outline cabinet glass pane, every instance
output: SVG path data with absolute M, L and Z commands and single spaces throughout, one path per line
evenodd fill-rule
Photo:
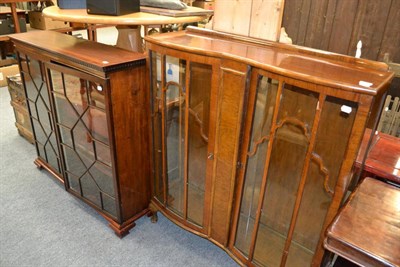
M 189 220 L 199 225 L 202 225 L 203 219 L 205 184 L 207 164 L 207 155 L 210 107 L 211 78 L 212 74 L 212 67 L 208 65 L 190 62 L 190 83 L 188 119 L 188 201 L 187 215 Z
M 25 82 L 27 95 L 27 99 L 29 103 L 30 116 L 32 117 L 33 123 L 32 127 L 35 134 L 35 139 L 38 150 L 38 156 L 46 162 L 59 173 L 61 173 L 60 159 L 54 130 L 55 129 L 51 118 L 49 97 L 46 84 L 45 83 L 45 78 L 41 63 L 37 60 L 26 57 L 24 61 L 21 62 L 22 72 Z
M 283 89 L 276 127 L 275 136 L 273 141 L 271 157 L 268 169 L 267 181 L 255 247 L 254 257 L 254 261 L 263 266 L 279 266 L 288 232 L 296 198 L 302 171 L 309 143 L 310 132 L 312 128 L 318 101 L 318 95 L 312 92 L 293 86 L 285 84 Z
M 184 197 L 184 182 L 185 135 L 185 94 L 186 96 L 185 86 L 186 61 L 177 58 L 166 56 L 165 61 L 165 89 L 164 108 L 165 116 L 164 127 L 165 131 L 166 168 L 167 181 L 168 189 L 167 206 L 178 214 L 182 215 L 183 211 Z
M 156 198 L 162 203 L 164 202 L 164 185 L 162 177 L 162 172 L 163 168 L 162 161 L 162 114 L 161 100 L 162 96 L 161 73 L 161 58 L 160 54 L 151 51 L 151 86 L 152 108 L 152 119 L 153 141 L 153 164 L 154 180 L 153 193 Z
M 255 219 L 259 198 L 262 179 L 263 175 L 270 132 L 272 119 L 275 106 L 276 97 L 278 86 L 278 81 L 265 77 L 261 77 L 258 84 L 257 91 L 254 104 L 253 119 L 251 131 L 251 138 L 247 154 L 247 163 L 244 184 L 244 188 L 242 194 L 241 205 L 235 243 L 235 247 L 241 251 L 244 255 L 248 256 L 252 234 L 254 227 Z
M 320 122 L 318 128 L 313 154 L 308 173 L 306 183 L 294 232 L 292 243 L 290 248 L 287 262 L 287 266 L 294 266 L 301 264 L 308 267 L 311 263 L 313 255 L 317 247 L 319 239 L 328 209 L 332 200 L 333 189 L 335 188 L 339 173 L 345 153 L 357 109 L 357 104 L 331 97 L 327 97 L 322 110 Z M 352 112 L 348 114 L 341 112 L 341 107 L 345 105 L 352 108 Z M 299 262 L 299 248 L 301 248 L 303 255 L 306 251 L 309 257 L 303 257 L 303 261 Z
M 60 142 L 64 156 L 65 171 L 69 184 L 69 188 L 94 204 L 99 208 L 106 211 L 116 217 L 116 208 L 111 159 L 109 143 L 108 130 L 105 108 L 105 97 L 103 85 L 68 74 L 50 69 L 50 75 L 51 85 L 55 106 L 56 121 L 60 135 Z M 112 200 L 114 204 L 110 204 Z

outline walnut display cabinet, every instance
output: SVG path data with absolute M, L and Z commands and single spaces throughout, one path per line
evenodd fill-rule
M 152 113 L 152 166 L 153 174 L 151 208 L 155 221 L 157 210 L 182 227 L 210 240 L 226 251 L 240 264 L 251 266 L 320 266 L 324 251 L 322 244 L 327 226 L 332 220 L 339 208 L 350 183 L 353 165 L 367 124 L 372 127 L 381 107 L 384 94 L 393 76 L 385 64 L 316 50 L 264 41 L 248 39 L 201 29 L 190 28 L 186 31 L 146 37 L 149 58 Z
M 147 213 L 150 196 L 149 168 L 149 120 L 148 93 L 146 89 L 146 59 L 142 54 L 136 53 L 54 32 L 37 31 L 15 35 L 12 38 L 17 52 L 22 78 L 25 88 L 38 156 L 34 163 L 48 170 L 61 181 L 65 183 L 66 190 L 80 198 L 100 212 L 109 222 L 112 229 L 121 237 L 128 233 L 137 218 Z

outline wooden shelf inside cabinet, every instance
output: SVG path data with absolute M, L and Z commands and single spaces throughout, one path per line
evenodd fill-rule
M 16 49 L 28 103 L 38 155 L 36 162 L 39 166 L 44 166 L 63 182 L 67 191 L 81 199 L 94 208 L 108 221 L 110 226 L 118 236 L 124 237 L 135 224 L 135 220 L 147 213 L 150 196 L 150 185 L 148 179 L 150 172 L 148 160 L 149 156 L 148 116 L 149 108 L 146 104 L 148 100 L 145 57 L 141 54 L 94 42 L 78 39 L 74 37 L 52 31 L 39 31 L 19 34 L 11 37 Z M 50 151 L 54 157 L 48 157 Z
M 327 227 L 338 211 L 349 185 L 352 169 L 367 123 L 368 115 L 373 119 L 393 76 L 386 64 L 295 46 L 240 37 L 224 33 L 189 27 L 187 31 L 145 36 L 150 70 L 150 86 L 152 109 L 152 147 L 153 189 L 150 207 L 154 213 L 159 211 L 180 226 L 217 244 L 243 266 L 320 266 L 324 253 L 323 242 Z

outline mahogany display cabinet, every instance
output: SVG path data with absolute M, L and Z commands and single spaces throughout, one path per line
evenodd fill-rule
M 86 202 L 100 212 L 109 222 L 116 234 L 122 237 L 135 225 L 134 220 L 147 213 L 150 196 L 149 137 L 149 120 L 148 93 L 146 82 L 146 60 L 143 55 L 102 44 L 75 38 L 76 37 L 49 31 L 36 31 L 11 36 L 15 45 L 28 105 L 38 157 L 34 163 L 48 170 L 65 185 L 66 190 Z
M 322 244 L 327 226 L 335 216 L 343 200 L 351 179 L 352 169 L 367 123 L 373 126 L 382 105 L 382 98 L 393 76 L 385 64 L 301 47 L 251 39 L 205 30 L 190 28 L 186 31 L 146 36 L 150 71 L 152 134 L 152 195 L 150 207 L 155 222 L 158 210 L 181 227 L 208 239 L 226 251 L 240 264 L 250 266 L 320 266 L 324 251 Z

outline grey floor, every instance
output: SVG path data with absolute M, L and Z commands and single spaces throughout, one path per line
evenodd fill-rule
M 151 266 L 238 266 L 225 252 L 210 242 L 184 230 L 160 215 L 158 223 L 152 224 L 147 217 L 139 219 L 136 227 L 132 229 L 130 234 L 122 239 L 118 238 L 108 226 L 106 221 L 91 208 L 64 190 L 63 186 L 44 171 L 38 170 L 33 163 L 36 154 L 34 146 L 18 135 L 17 131 L 14 125 L 14 118 L 7 89 L 3 86 L 0 90 L 0 267 L 17 266 Z

